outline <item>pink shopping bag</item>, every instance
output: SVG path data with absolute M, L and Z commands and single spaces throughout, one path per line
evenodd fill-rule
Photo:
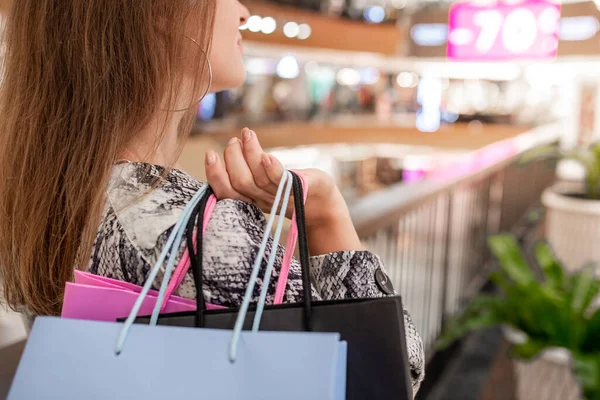
M 100 277 L 86 272 L 75 271 L 75 282 L 66 285 L 63 307 L 61 316 L 65 318 L 102 321 L 113 321 L 128 315 L 141 290 L 140 286 L 104 277 Z M 170 295 L 163 306 L 163 312 L 168 313 L 191 311 L 197 309 L 195 300 L 182 298 L 174 295 Z M 158 291 L 151 290 L 146 298 L 139 314 L 144 315 L 150 315 L 156 303 Z M 223 307 L 207 304 L 207 309 L 217 309 Z
M 66 284 L 61 317 L 65 318 L 113 322 L 129 314 L 142 288 L 141 286 L 76 270 L 74 276 L 74 282 Z M 178 265 L 169 284 L 161 312 L 170 313 L 196 310 L 196 301 L 192 299 L 185 299 L 172 294 L 180 284 L 189 268 L 189 257 L 187 251 Z M 156 303 L 158 292 L 151 290 L 145 300 L 140 311 L 140 315 L 147 315 L 151 314 Z M 216 204 L 216 198 L 212 195 L 206 207 L 203 230 L 206 230 L 208 222 Z M 207 303 L 207 309 L 225 308 Z

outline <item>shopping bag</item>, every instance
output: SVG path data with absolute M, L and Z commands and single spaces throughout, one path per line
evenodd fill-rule
M 113 322 L 129 314 L 142 288 L 136 285 L 79 271 L 75 271 L 74 283 L 67 283 L 65 291 L 61 317 L 66 318 Z M 162 310 L 167 313 L 189 311 L 193 311 L 197 308 L 195 300 L 187 299 L 171 295 L 163 303 Z M 143 303 L 140 314 L 150 314 L 155 307 L 158 291 L 150 290 Z M 207 309 L 220 309 L 225 308 L 207 303 Z
M 100 287 L 117 288 L 123 289 L 140 293 L 142 289 L 142 287 L 131 283 L 97 275 L 87 272 L 76 270 L 74 273 L 74 283 L 84 285 Z M 150 290 L 149 295 L 150 295 L 154 292 L 156 296 L 158 292 Z
M 348 342 L 347 389 L 347 400 L 385 400 L 389 399 L 406 400 L 413 398 L 410 370 L 408 362 L 404 321 L 404 312 L 401 296 L 384 296 L 379 298 L 330 301 L 311 301 L 308 245 L 303 200 L 304 196 L 303 181 L 299 174 L 293 174 L 295 210 L 304 288 L 304 304 L 265 305 L 263 312 L 259 307 L 249 307 L 248 312 L 249 321 L 244 322 L 243 329 L 255 329 L 253 321 L 258 311 L 260 320 L 260 328 L 269 331 L 292 331 L 339 332 L 342 340 Z M 210 310 L 202 304 L 203 299 L 198 299 L 197 312 L 186 312 L 170 314 L 161 314 L 158 318 L 158 325 L 190 327 L 204 327 L 222 329 L 233 329 L 237 320 L 238 309 Z M 202 258 L 202 237 L 198 236 L 197 240 L 193 245 L 188 239 L 188 253 L 196 253 L 196 257 L 192 257 L 192 268 L 199 269 L 194 273 L 201 276 Z M 139 317 L 136 322 L 147 324 L 149 317 Z M 202 225 L 201 215 L 198 215 L 197 225 Z M 201 282 L 197 282 L 197 287 L 202 287 Z
M 111 322 L 128 315 L 140 293 L 120 288 L 102 287 L 71 283 L 67 283 L 65 291 L 65 301 L 63 305 L 61 316 L 64 318 Z M 172 312 L 193 311 L 197 308 L 195 301 L 174 296 L 165 301 L 164 312 L 170 313 Z M 150 314 L 155 306 L 157 298 L 156 291 L 153 295 L 149 294 L 145 299 L 140 312 L 144 314 Z M 221 307 L 208 304 L 206 309 L 217 309 Z
M 9 394 L 9 400 L 41 398 L 50 399 L 84 398 L 89 399 L 127 399 L 138 398 L 151 399 L 204 398 L 230 400 L 247 399 L 306 399 L 341 400 L 345 398 L 346 358 L 347 346 L 336 333 L 288 332 L 240 332 L 246 316 L 243 308 L 238 315 L 233 331 L 140 325 L 132 325 L 171 246 L 177 248 L 183 234 L 185 224 L 204 193 L 200 191 L 186 207 L 183 218 L 177 223 L 158 261 L 151 272 L 124 324 L 48 317 L 40 317 L 35 322 Z M 172 250 L 150 322 L 158 317 L 174 263 Z M 254 283 L 259 270 L 255 267 L 249 287 Z M 245 295 L 243 304 L 248 304 L 250 297 Z
M 39 317 L 35 322 L 9 394 L 9 400 L 51 399 L 85 399 L 89 400 L 138 399 L 153 400 L 202 398 L 229 400 L 344 399 L 345 375 L 345 343 L 339 341 L 339 334 L 246 332 L 241 335 L 236 363 L 229 362 L 227 350 L 232 331 L 137 325 L 131 328 L 128 340 L 121 354 L 116 356 L 114 352 L 115 340 L 123 324 Z

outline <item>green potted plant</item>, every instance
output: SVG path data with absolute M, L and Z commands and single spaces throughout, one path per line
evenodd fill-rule
M 589 146 L 570 150 L 562 150 L 558 145 L 545 147 L 534 150 L 524 155 L 523 162 L 533 159 L 546 158 L 574 160 L 584 168 L 584 179 L 582 183 L 568 183 L 562 182 L 546 190 L 542 197 L 542 202 L 547 209 L 546 230 L 546 236 L 559 257 L 563 262 L 565 268 L 573 270 L 590 261 L 600 262 L 600 207 L 600 143 L 596 143 Z
M 579 387 L 573 383 L 573 375 L 579 384 L 582 396 L 588 400 L 600 400 L 600 312 L 591 304 L 600 291 L 600 280 L 595 277 L 594 268 L 590 265 L 571 273 L 566 273 L 546 242 L 536 244 L 532 257 L 535 261 L 529 262 L 513 235 L 503 234 L 489 237 L 488 244 L 493 254 L 499 262 L 500 269 L 491 274 L 491 278 L 498 288 L 498 295 L 480 295 L 470 303 L 462 314 L 450 320 L 438 346 L 443 348 L 471 331 L 485 327 L 498 326 L 508 327 L 510 332 L 519 332 L 516 336 L 511 333 L 506 337 L 513 343 L 510 353 L 522 368 L 516 368 L 524 374 L 524 368 L 543 370 L 543 363 L 554 363 L 556 367 L 563 368 L 564 372 L 544 381 L 532 390 L 526 386 L 537 384 L 531 379 L 520 379 L 519 392 L 537 393 L 545 385 L 553 385 L 557 388 L 549 390 L 558 399 L 578 398 Z M 564 390 L 569 384 L 571 393 L 567 396 Z M 542 400 L 548 397 L 535 396 Z

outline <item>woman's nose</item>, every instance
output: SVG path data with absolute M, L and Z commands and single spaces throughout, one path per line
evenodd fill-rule
M 240 26 L 244 25 L 247 21 L 250 16 L 250 12 L 249 12 L 248 8 L 241 3 L 239 3 L 240 10 L 239 15 L 240 13 Z

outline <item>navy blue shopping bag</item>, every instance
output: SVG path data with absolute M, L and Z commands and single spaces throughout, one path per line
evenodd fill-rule
M 127 320 L 123 323 L 113 323 L 41 317 L 36 319 L 9 394 L 9 400 L 57 399 L 170 399 L 197 398 L 231 400 L 265 400 L 296 399 L 343 400 L 346 396 L 346 373 L 347 343 L 340 340 L 339 333 L 242 331 L 254 287 L 274 219 L 269 219 L 261 247 L 258 253 L 247 290 L 233 330 L 199 329 L 180 327 L 154 326 L 157 322 L 167 285 L 175 263 L 175 256 L 187 224 L 194 210 L 206 195 L 204 187 L 191 200 L 172 232 L 163 251 L 151 272 Z M 142 304 L 168 254 L 169 256 L 159 296 L 149 325 L 134 324 Z M 291 175 L 287 175 L 287 191 L 279 214 L 285 214 L 291 189 Z M 286 179 L 282 179 L 271 215 L 275 216 Z M 263 308 L 265 297 L 263 293 L 258 306 Z M 260 324 L 260 312 L 255 317 L 255 326 Z M 279 224 L 277 236 L 282 232 Z

